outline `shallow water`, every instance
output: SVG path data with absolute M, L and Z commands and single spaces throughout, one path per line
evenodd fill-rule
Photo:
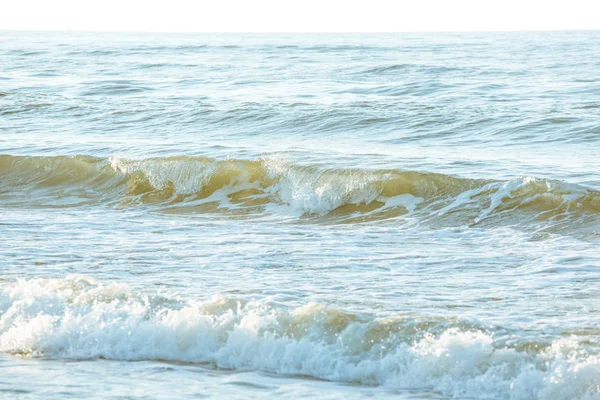
M 0 44 L 0 330 L 0 393 L 11 398 L 101 398 L 296 397 L 347 398 L 353 397 L 557 399 L 600 398 L 600 255 L 600 174 L 597 167 L 600 147 L 600 34 L 596 32 L 357 35 L 243 35 L 26 33 L 2 32 Z

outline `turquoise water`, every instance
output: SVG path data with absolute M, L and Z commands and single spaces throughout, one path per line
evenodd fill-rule
M 597 250 L 600 242 L 600 33 L 579 32 L 359 35 L 210 35 L 170 34 L 0 33 L 0 397 L 42 399 L 87 398 L 309 397 L 328 398 L 396 397 L 401 398 L 600 399 L 600 257 Z

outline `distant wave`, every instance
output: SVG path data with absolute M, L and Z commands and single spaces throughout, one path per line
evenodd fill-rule
M 442 66 L 444 65 L 432 65 L 410 64 L 389 64 L 387 65 L 382 65 L 369 68 L 358 72 L 358 74 L 374 75 L 391 74 L 396 74 L 401 72 L 417 70 L 434 74 L 439 73 L 452 72 L 465 70 L 465 68 Z
M 523 177 L 507 181 L 462 178 L 436 173 L 397 170 L 339 169 L 308 165 L 297 165 L 281 159 L 244 160 L 240 159 L 219 160 L 210 158 L 184 156 L 136 160 L 113 157 L 108 159 L 85 156 L 19 156 L 1 155 L 0 160 L 0 197 L 5 204 L 46 206 L 65 205 L 61 198 L 76 199 L 66 204 L 71 206 L 93 203 L 103 203 L 122 206 L 147 205 L 173 212 L 198 212 L 291 213 L 298 216 L 332 217 L 346 219 L 386 219 L 408 214 L 420 220 L 446 224 L 536 223 L 566 224 L 573 217 L 596 221 L 600 214 L 600 192 L 594 189 L 566 182 Z
M 491 327 L 487 329 L 452 318 L 411 315 L 383 318 L 356 314 L 340 309 L 312 303 L 296 308 L 287 308 L 258 300 L 247 302 L 232 297 L 218 296 L 202 301 L 183 301 L 133 291 L 123 284 L 103 282 L 81 275 L 73 275 L 63 279 L 36 279 L 0 282 L 0 352 L 26 356 L 77 359 L 156 360 L 198 363 L 219 368 L 243 371 L 255 370 L 278 374 L 307 376 L 334 381 L 436 391 L 450 397 L 509 399 L 555 399 L 596 398 L 600 392 L 600 357 L 587 352 L 573 337 L 516 343 L 507 339 L 505 328 Z

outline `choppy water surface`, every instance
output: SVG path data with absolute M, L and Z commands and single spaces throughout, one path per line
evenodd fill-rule
M 3 33 L 0 39 L 0 397 L 43 399 L 88 398 L 308 397 L 331 398 L 394 397 L 399 398 L 600 399 L 600 37 L 599 32 L 479 34 L 317 35 L 231 35 Z

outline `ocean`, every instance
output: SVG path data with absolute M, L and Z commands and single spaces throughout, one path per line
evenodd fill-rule
M 416 399 L 600 399 L 600 31 L 572 32 L 401 34 L 204 34 L 0 32 L 0 398 L 12 399 L 383 398 Z

